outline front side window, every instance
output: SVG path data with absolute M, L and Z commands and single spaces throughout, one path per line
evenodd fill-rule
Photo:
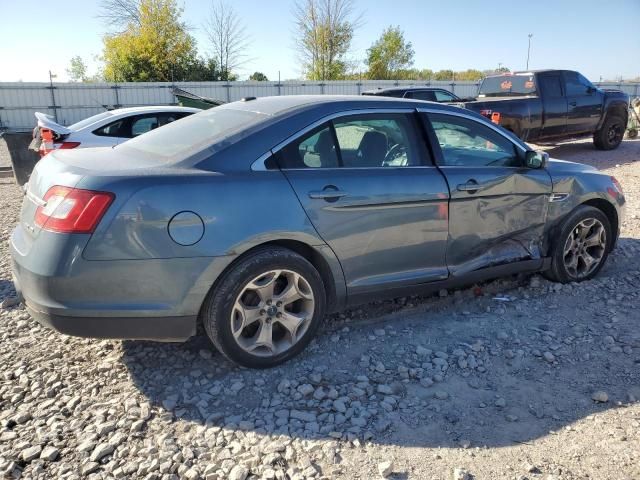
M 159 125 L 159 121 L 157 115 L 152 116 L 136 117 L 132 120 L 131 129 L 131 137 L 135 137 L 148 132 L 158 127 Z
M 418 146 L 417 137 L 411 118 L 404 114 L 368 114 L 343 117 L 326 123 L 293 141 L 278 152 L 277 159 L 281 168 L 370 168 L 416 166 L 421 164 L 421 150 Z
M 429 119 L 433 128 L 442 152 L 442 165 L 447 166 L 454 166 L 477 167 L 481 166 L 518 167 L 522 165 L 521 159 L 517 152 L 516 147 L 511 141 L 491 128 L 478 121 L 452 115 L 440 114 L 428 114 Z
M 584 77 L 580 74 L 576 72 L 565 72 L 565 79 L 567 94 L 569 96 L 578 96 L 585 95 L 589 94 L 590 89 L 594 88 L 592 84 Z

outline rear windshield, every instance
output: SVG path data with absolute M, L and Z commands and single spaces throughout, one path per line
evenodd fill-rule
M 533 75 L 503 75 L 505 76 L 486 77 L 483 81 L 480 87 L 478 97 L 484 97 L 520 96 L 528 96 L 537 94 L 535 79 Z
M 87 118 L 71 125 L 68 128 L 69 130 L 76 131 L 93 124 L 97 122 L 112 116 L 113 115 L 111 112 L 107 111 Z
M 152 156 L 163 162 L 178 161 L 183 159 L 194 153 L 201 151 L 219 141 L 265 119 L 266 115 L 260 113 L 223 107 L 214 107 L 214 108 L 189 116 L 134 138 L 122 144 L 122 147 L 130 148 Z

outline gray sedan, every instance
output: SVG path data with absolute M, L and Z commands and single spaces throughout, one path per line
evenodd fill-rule
M 472 112 L 440 104 L 389 98 L 313 96 L 246 98 L 184 119 L 110 149 L 56 151 L 38 163 L 27 186 L 20 221 L 11 238 L 14 280 L 30 312 L 40 322 L 66 334 L 93 337 L 181 341 L 193 336 L 200 321 L 217 349 L 237 364 L 258 368 L 274 366 L 299 353 L 312 340 L 326 313 L 376 299 L 433 291 L 518 272 L 541 272 L 560 283 L 588 280 L 601 270 L 618 237 L 625 199 L 617 180 L 581 164 L 548 159 L 545 153 L 534 151 L 508 132 Z

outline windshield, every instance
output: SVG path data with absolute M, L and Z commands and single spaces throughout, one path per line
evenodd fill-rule
M 480 87 L 478 97 L 522 96 L 536 95 L 537 91 L 534 76 L 530 74 L 528 75 L 508 75 L 487 77 L 483 81 Z
M 68 127 L 69 130 L 76 131 L 84 128 L 90 125 L 107 118 L 113 115 L 112 113 L 107 111 L 90 117 L 73 124 Z
M 183 159 L 216 143 L 227 137 L 264 119 L 266 115 L 255 112 L 222 107 L 216 107 L 197 114 L 191 115 L 162 127 L 148 132 L 123 143 L 122 147 L 130 148 L 151 155 L 159 160 L 166 162 Z

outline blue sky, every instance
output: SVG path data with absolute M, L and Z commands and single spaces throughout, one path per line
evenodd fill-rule
M 447 2 L 422 0 L 356 0 L 357 11 L 362 14 L 362 25 L 356 33 L 350 56 L 354 60 L 364 60 L 367 49 L 387 25 L 399 25 L 414 46 L 416 67 L 438 69 L 494 68 L 500 63 L 513 69 L 524 69 L 526 60 L 528 33 L 533 33 L 530 68 L 566 68 L 579 70 L 591 79 L 640 76 L 640 0 L 523 0 L 519 2 L 460 0 Z M 55 3 L 35 0 L 0 0 L 0 81 L 48 81 L 48 69 L 54 70 L 59 81 L 67 80 L 65 70 L 72 56 L 79 55 L 94 69 L 94 56 L 100 55 L 105 28 L 97 17 L 99 0 L 59 0 Z M 240 73 L 243 79 L 254 71 L 262 71 L 271 79 L 277 79 L 279 70 L 283 79 L 299 78 L 301 74 L 293 43 L 292 0 L 236 0 L 231 3 L 244 20 L 251 39 L 248 55 L 251 59 Z M 212 0 L 183 0 L 184 18 L 191 27 L 201 53 L 207 53 L 206 36 L 200 31 Z

